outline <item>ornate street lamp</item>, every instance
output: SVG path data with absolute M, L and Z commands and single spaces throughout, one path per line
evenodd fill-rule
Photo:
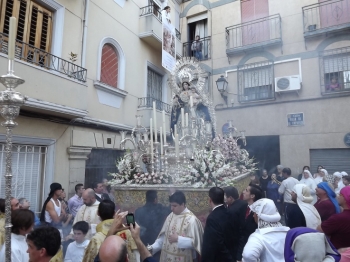
M 224 76 L 222 74 L 221 77 L 217 79 L 216 83 L 218 91 L 219 91 L 227 106 L 228 95 L 227 90 L 226 92 L 228 84 L 228 83 Z

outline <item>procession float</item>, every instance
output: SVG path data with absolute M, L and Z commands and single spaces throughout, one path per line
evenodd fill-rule
M 187 206 L 204 223 L 210 211 L 208 199 L 208 189 L 214 186 L 222 187 L 229 186 L 236 186 L 240 193 L 249 183 L 249 174 L 256 170 L 254 159 L 249 157 L 248 152 L 240 146 L 246 144 L 244 132 L 238 132 L 232 120 L 228 120 L 227 131 L 223 134 L 218 133 L 216 127 L 216 119 L 212 100 L 205 89 L 206 73 L 200 66 L 197 60 L 193 58 L 183 58 L 178 60 L 174 71 L 168 74 L 168 86 L 173 94 L 170 123 L 166 123 L 164 110 L 162 113 L 161 126 L 157 131 L 157 104 L 153 101 L 153 117 L 148 128 L 141 125 L 141 115 L 136 116 L 136 125 L 132 130 L 131 135 L 127 137 L 125 132 L 121 132 L 121 148 L 125 149 L 127 142 L 130 149 L 126 150 L 124 157 L 117 160 L 117 173 L 109 174 L 113 178 L 108 182 L 115 190 L 116 201 L 121 209 L 131 212 L 145 203 L 145 192 L 152 189 L 158 191 L 158 202 L 169 206 L 168 198 L 170 194 L 176 190 L 181 190 L 185 193 L 187 200 Z M 167 137 L 167 129 L 171 135 Z

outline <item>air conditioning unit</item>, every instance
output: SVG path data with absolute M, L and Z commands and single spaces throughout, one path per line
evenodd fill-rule
M 294 75 L 290 76 L 280 77 L 275 78 L 275 92 L 284 92 L 291 91 L 300 90 L 301 88 L 300 76 L 298 75 Z

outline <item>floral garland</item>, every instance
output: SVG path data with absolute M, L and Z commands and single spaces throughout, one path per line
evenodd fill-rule
M 224 138 L 219 135 L 213 139 L 210 149 L 198 149 L 193 152 L 193 156 L 194 160 L 190 166 L 185 168 L 189 171 L 185 174 L 173 179 L 169 174 L 161 173 L 144 173 L 134 168 L 133 154 L 127 154 L 117 163 L 118 173 L 109 174 L 114 177 L 109 183 L 114 186 L 122 184 L 131 185 L 149 185 L 172 184 L 197 188 L 203 187 L 218 186 L 220 187 L 234 185 L 236 176 L 252 172 L 256 170 L 256 164 L 253 158 L 249 158 L 248 152 L 240 147 L 234 138 Z

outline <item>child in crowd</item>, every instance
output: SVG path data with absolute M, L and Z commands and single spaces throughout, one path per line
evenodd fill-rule
M 89 229 L 89 225 L 87 222 L 83 221 L 79 221 L 73 225 L 74 239 L 75 241 L 69 244 L 64 261 L 65 262 L 81 262 L 83 258 L 85 250 L 89 243 L 89 240 L 86 240 L 85 237 Z

